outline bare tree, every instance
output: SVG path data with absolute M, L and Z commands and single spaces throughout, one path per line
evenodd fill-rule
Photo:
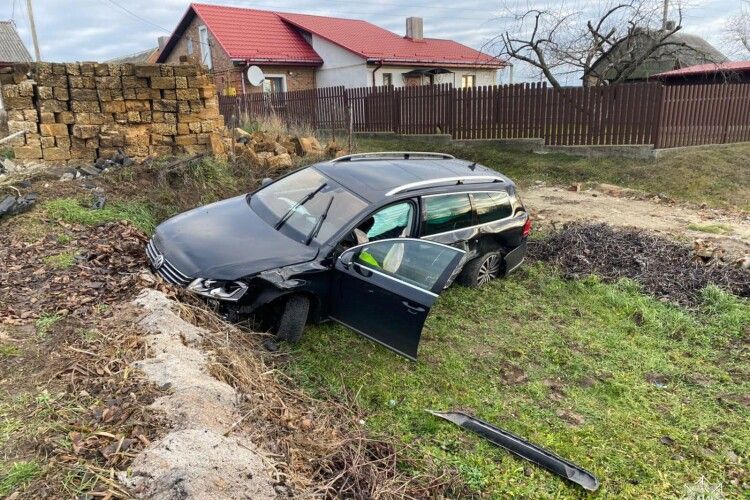
M 599 3 L 599 10 L 590 14 L 591 18 L 587 19 L 582 12 L 566 8 L 565 2 L 556 2 L 556 7 L 518 9 L 510 6 L 517 5 L 518 1 L 508 1 L 504 8 L 515 27 L 497 36 L 490 44 L 499 56 L 526 63 L 538 70 L 556 89 L 561 87 L 560 79 L 567 74 L 583 74 L 587 84 L 596 85 L 612 84 L 624 81 L 645 63 L 674 54 L 681 50 L 695 50 L 673 35 L 681 29 L 682 12 L 679 4 L 672 2 L 674 22 L 662 23 L 663 3 L 651 0 L 612 0 Z
M 726 30 L 726 37 L 728 42 L 732 45 L 736 52 L 746 57 L 750 56 L 750 0 L 743 0 L 739 13 L 730 17 L 727 23 Z

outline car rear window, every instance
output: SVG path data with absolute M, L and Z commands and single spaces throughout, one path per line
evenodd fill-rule
M 428 196 L 423 198 L 424 210 L 424 224 L 423 235 L 430 235 L 464 228 L 473 225 L 473 217 L 470 200 L 468 194 L 454 194 L 450 195 Z
M 512 211 L 510 199 L 507 193 L 503 192 L 478 192 L 471 195 L 472 196 L 479 224 L 482 224 L 506 218 L 510 216 Z

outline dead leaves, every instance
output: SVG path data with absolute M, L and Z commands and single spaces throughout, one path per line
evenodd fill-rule
M 4 265 L 0 267 L 0 317 L 4 323 L 19 324 L 36 317 L 43 312 L 55 311 L 62 315 L 72 314 L 79 317 L 89 314 L 95 306 L 114 303 L 132 294 L 138 282 L 138 274 L 145 266 L 144 247 L 147 241 L 146 235 L 127 222 L 116 222 L 95 227 L 67 226 L 66 231 L 75 234 L 70 246 L 76 248 L 79 256 L 73 266 L 63 269 L 56 269 L 45 265 L 44 258 L 61 253 L 61 247 L 53 233 L 31 243 L 14 238 L 12 234 L 0 234 L 0 260 Z

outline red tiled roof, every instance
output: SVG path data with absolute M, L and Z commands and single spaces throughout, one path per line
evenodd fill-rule
M 714 63 L 710 63 L 691 66 L 660 73 L 652 76 L 658 78 L 667 78 L 701 74 L 707 74 L 723 72 L 750 72 L 750 61 L 729 61 L 731 62 Z
M 415 63 L 453 65 L 486 65 L 499 68 L 505 64 L 498 59 L 451 40 L 426 38 L 421 41 L 413 41 L 365 21 L 300 14 L 278 13 L 282 18 L 304 30 L 315 34 L 345 48 L 370 60 L 381 60 L 386 63 Z
M 412 64 L 454 66 L 485 66 L 496 68 L 504 66 L 505 62 L 451 40 L 428 38 L 418 42 L 410 40 L 365 21 L 222 6 L 193 3 L 189 8 L 162 52 L 166 57 L 196 14 L 202 19 L 218 42 L 230 58 L 252 62 L 288 63 L 320 65 L 323 61 L 302 36 L 299 30 L 311 32 L 367 59 L 392 64 Z
M 220 45 L 231 59 L 262 63 L 261 62 L 315 65 L 322 65 L 322 59 L 303 38 L 296 29 L 286 23 L 274 12 L 244 8 L 200 4 L 192 3 L 162 52 L 167 55 L 196 14 L 201 18 Z

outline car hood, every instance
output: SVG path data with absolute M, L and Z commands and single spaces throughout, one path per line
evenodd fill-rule
M 295 241 L 280 233 L 262 219 L 251 209 L 244 195 L 201 207 L 178 215 L 164 222 L 155 229 L 154 242 L 158 250 L 170 264 L 187 276 L 223 280 L 233 280 L 278 267 L 310 261 L 317 256 L 318 250 Z

